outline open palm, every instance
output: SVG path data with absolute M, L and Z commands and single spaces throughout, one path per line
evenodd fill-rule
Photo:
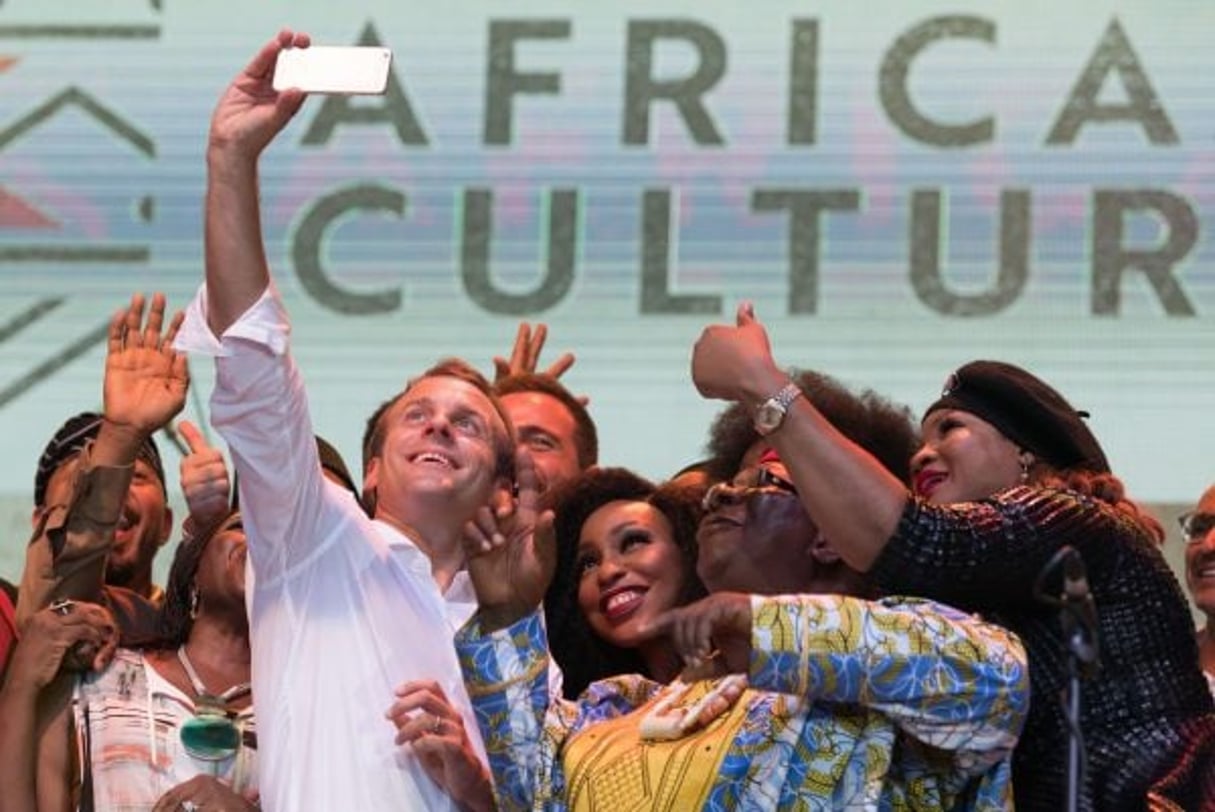
M 145 297 L 136 293 L 126 311 L 120 311 L 111 319 L 108 337 L 103 393 L 106 418 L 113 423 L 149 434 L 166 424 L 184 405 L 188 384 L 186 357 L 174 350 L 172 343 L 184 317 L 179 311 L 164 330 L 165 297 L 161 294 L 154 294 L 145 325 L 144 320 Z

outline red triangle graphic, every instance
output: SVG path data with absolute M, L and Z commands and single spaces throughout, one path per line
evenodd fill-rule
M 0 187 L 0 228 L 57 228 L 60 224 L 46 216 L 31 204 Z

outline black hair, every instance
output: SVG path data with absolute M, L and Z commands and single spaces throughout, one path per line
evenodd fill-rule
M 657 486 L 625 468 L 592 468 L 559 489 L 554 498 L 557 568 L 544 600 L 544 605 L 550 652 L 563 672 L 563 690 L 567 698 L 575 698 L 592 682 L 614 675 L 646 672 L 645 664 L 638 651 L 612 645 L 593 632 L 579 606 L 577 597 L 581 573 L 576 570 L 577 549 L 583 523 L 599 508 L 611 502 L 622 500 L 648 503 L 665 516 L 671 525 L 673 539 L 681 555 L 684 588 L 680 598 L 681 605 L 703 597 L 707 593 L 696 572 L 696 531 L 701 514 L 699 489 L 673 486 Z
M 842 434 L 874 456 L 889 471 L 905 484 L 909 480 L 911 459 L 919 445 L 911 411 L 868 389 L 854 394 L 833 378 L 819 372 L 790 370 L 790 376 L 810 403 Z M 709 456 L 707 468 L 712 479 L 719 481 L 729 480 L 736 475 L 747 451 L 762 438 L 754 427 L 752 414 L 740 403 L 734 403 L 721 412 L 712 424 L 707 445 Z
M 45 446 L 37 464 L 34 487 L 34 503 L 37 508 L 45 507 L 46 491 L 51 478 L 60 467 L 77 456 L 99 435 L 104 419 L 100 413 L 85 411 L 72 416 L 61 425 Z M 148 435 L 140 442 L 136 457 L 154 470 L 163 494 L 167 495 L 165 474 L 159 450 L 152 436 Z

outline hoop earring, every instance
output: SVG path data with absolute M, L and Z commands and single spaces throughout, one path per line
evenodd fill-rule
M 200 597 L 199 591 L 196 585 L 192 585 L 191 588 L 189 598 L 189 616 L 191 620 L 196 619 L 199 613 Z

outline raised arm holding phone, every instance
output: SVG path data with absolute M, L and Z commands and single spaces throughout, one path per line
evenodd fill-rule
M 369 420 L 364 487 L 375 507 L 370 519 L 350 491 L 323 477 L 303 383 L 288 348 L 289 320 L 271 280 L 262 241 L 258 202 L 258 159 L 303 103 L 299 89 L 274 90 L 275 61 L 284 50 L 309 47 L 308 36 L 284 30 L 263 47 L 223 94 L 213 115 L 207 153 L 206 284 L 188 312 L 180 346 L 215 356 L 218 371 L 211 406 L 212 423 L 227 442 L 234 465 L 255 580 L 250 605 L 254 686 L 261 737 L 262 803 L 273 810 L 344 809 L 374 810 L 478 808 L 489 798 L 488 771 L 450 637 L 475 608 L 464 565 L 461 532 L 465 522 L 483 505 L 507 506 L 511 499 L 514 440 L 486 380 L 463 362 L 448 360 L 429 370 L 383 404 Z M 400 744 L 394 722 L 386 715 L 403 681 L 429 697 L 408 712 L 419 720 Z

